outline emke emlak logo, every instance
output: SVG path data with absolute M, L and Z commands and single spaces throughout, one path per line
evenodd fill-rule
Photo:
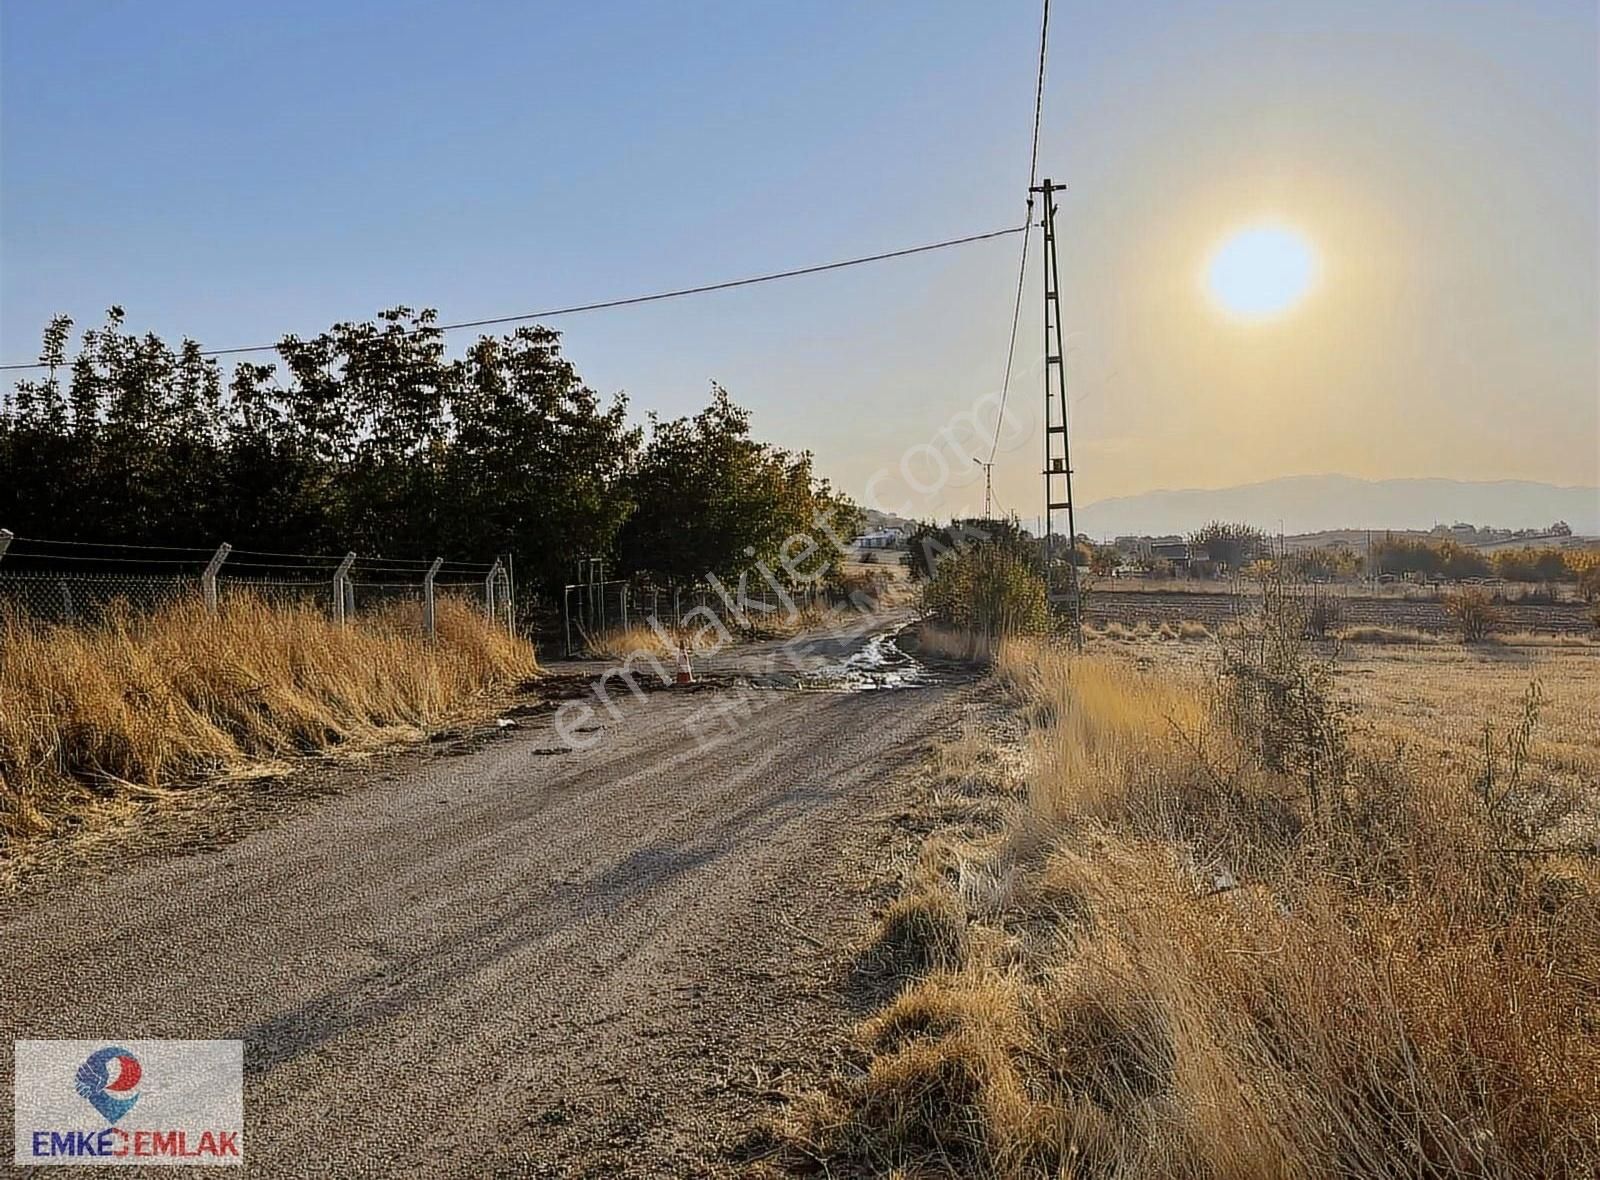
M 242 1041 L 136 1041 L 109 1045 L 78 1041 L 20 1041 L 15 1043 L 15 1161 L 20 1164 L 242 1164 Z M 103 1119 L 103 1126 L 92 1123 L 91 1110 Z
M 79 1067 L 76 1077 L 77 1093 L 90 1102 L 108 1122 L 114 1124 L 136 1104 L 139 1096 L 133 1092 L 140 1080 L 142 1072 L 138 1058 L 119 1046 L 97 1050 Z

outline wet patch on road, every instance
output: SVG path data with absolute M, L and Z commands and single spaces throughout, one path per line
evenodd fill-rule
M 940 682 L 922 663 L 898 647 L 892 632 L 872 636 L 862 648 L 842 661 L 809 670 L 751 675 L 748 682 L 755 687 L 838 692 L 858 692 L 923 688 Z

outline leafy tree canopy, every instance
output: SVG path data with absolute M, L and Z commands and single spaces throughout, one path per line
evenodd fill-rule
M 433 311 L 396 307 L 367 323 L 341 323 L 311 338 L 283 338 L 273 363 L 239 363 L 228 380 L 193 340 L 172 348 L 156 336 L 129 334 L 119 307 L 69 355 L 72 321 L 58 317 L 43 334 L 44 377 L 19 381 L 0 418 L 0 523 L 23 535 L 140 544 L 209 546 L 226 539 L 241 547 L 288 552 L 359 552 L 367 556 L 473 558 L 513 554 L 519 581 L 552 589 L 569 579 L 577 556 L 620 556 L 626 569 L 684 580 L 734 576 L 759 559 L 781 577 L 829 570 L 859 523 L 854 506 L 814 475 L 811 455 L 785 451 L 751 439 L 748 416 L 718 387 L 707 410 L 691 418 L 652 423 L 650 438 L 628 423 L 625 398 L 603 399 L 583 383 L 551 330 L 536 326 L 480 338 L 456 359 L 448 355 Z

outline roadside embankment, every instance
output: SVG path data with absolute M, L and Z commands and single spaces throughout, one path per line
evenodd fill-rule
M 1304 639 L 1300 620 L 1268 610 L 1219 643 L 1211 662 L 1187 645 L 1098 643 L 1086 657 L 1040 641 L 1008 641 L 997 657 L 990 709 L 947 739 L 928 766 L 917 828 L 931 832 L 855 972 L 872 1010 L 836 1079 L 789 1112 L 787 1163 L 800 1170 L 981 1177 L 1090 1176 L 1591 1175 L 1600 1163 L 1595 1127 L 1600 1116 L 1600 869 L 1594 856 L 1600 741 L 1581 730 L 1596 675 L 1580 653 L 1531 656 L 1517 684 L 1497 679 L 1475 743 L 1457 733 L 1443 706 L 1483 678 L 1495 653 L 1392 650 L 1384 659 L 1425 664 L 1393 681 L 1395 702 L 1364 698 Z M 1419 693 L 1442 701 L 1437 727 L 1418 710 Z

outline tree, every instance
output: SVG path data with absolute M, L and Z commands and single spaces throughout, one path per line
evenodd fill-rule
M 835 571 L 841 544 L 860 524 L 855 507 L 815 475 L 810 454 L 789 452 L 751 439 L 748 416 L 719 387 L 700 416 L 655 424 L 647 450 L 621 396 L 603 399 L 583 383 L 552 330 L 536 326 L 479 338 L 457 359 L 449 355 L 433 311 L 393 307 L 369 322 L 342 323 L 308 338 L 284 337 L 273 363 L 239 362 L 228 380 L 193 340 L 172 349 L 157 337 L 129 334 L 121 308 L 112 307 L 103 326 L 85 332 L 69 359 L 70 319 L 51 321 L 41 355 L 47 375 L 20 381 L 0 421 L 0 522 L 24 535 L 126 544 L 210 546 L 225 539 L 242 548 L 289 552 L 360 552 L 364 557 L 485 559 L 512 554 L 520 583 L 557 593 L 580 556 L 621 556 L 627 570 L 686 580 L 736 576 L 759 560 L 785 581 Z
M 504 338 L 481 338 L 469 351 L 454 401 L 455 437 L 444 458 L 443 499 L 453 508 L 445 519 L 454 552 L 515 553 L 519 575 L 553 591 L 570 578 L 575 558 L 608 555 L 635 504 L 630 478 L 642 435 L 627 423 L 626 401 L 620 394 L 606 403 L 579 379 L 575 367 L 560 352 L 558 334 L 544 327 L 523 327 Z
M 1100 577 L 1110 576 L 1121 561 L 1121 555 L 1115 547 L 1098 545 L 1085 538 L 1079 541 L 1076 562 L 1080 567 L 1086 567 L 1093 576 Z
M 941 561 L 947 556 L 977 545 L 988 544 L 1007 550 L 1022 560 L 1037 566 L 1039 561 L 1039 544 L 1023 530 L 1019 518 L 1014 515 L 1004 519 L 972 518 L 954 520 L 942 527 L 930 521 L 918 523 L 907 542 L 907 560 L 912 579 L 921 581 L 933 577 Z
M 1572 580 L 1575 576 L 1562 550 L 1549 547 L 1537 548 L 1529 546 L 1516 549 L 1503 549 L 1493 554 L 1492 563 L 1495 574 L 1508 581 L 1525 582 L 1552 582 Z
M 1190 537 L 1190 547 L 1205 552 L 1207 560 L 1232 570 L 1240 569 L 1265 548 L 1265 533 L 1247 524 L 1212 521 Z
M 8 413 L 0 413 L 0 473 L 0 516 L 19 532 L 27 528 L 29 519 L 64 522 L 71 504 L 73 464 L 78 455 L 71 444 L 69 411 L 57 372 L 66 366 L 66 346 L 73 322 L 69 318 L 58 315 L 45 330 L 40 362 L 48 367 L 44 380 L 24 379 L 17 383 Z
M 1445 595 L 1442 606 L 1446 614 L 1460 629 L 1463 640 L 1467 642 L 1477 642 L 1483 640 L 1503 620 L 1503 611 L 1481 590 L 1467 589 Z
M 1360 562 L 1355 553 L 1341 546 L 1308 548 L 1294 553 L 1287 562 L 1288 568 L 1301 578 L 1318 581 L 1354 578 L 1359 571 Z
M 733 402 L 725 389 L 713 383 L 711 403 L 696 416 L 664 421 L 652 416 L 650 437 L 625 485 L 636 508 L 620 531 L 617 548 L 623 570 L 653 575 L 673 584 L 691 584 L 713 574 L 727 582 L 760 563 L 784 583 L 819 579 L 834 571 L 843 543 L 859 526 L 859 511 L 814 474 L 810 452 L 791 453 L 751 439 L 748 413 Z

